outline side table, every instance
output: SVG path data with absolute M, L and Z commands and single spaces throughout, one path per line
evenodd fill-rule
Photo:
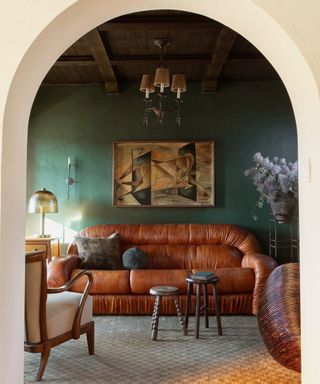
M 27 237 L 25 241 L 25 250 L 28 251 L 33 251 L 42 250 L 46 252 L 48 262 L 50 262 L 52 258 L 52 256 L 60 256 L 60 242 L 58 237 Z M 54 250 L 53 252 L 53 248 L 55 248 Z
M 185 279 L 188 283 L 187 290 L 187 299 L 185 313 L 185 319 L 186 329 L 188 330 L 189 309 L 191 306 L 191 295 L 194 284 L 196 287 L 196 309 L 195 313 L 196 325 L 195 338 L 199 338 L 200 313 L 203 310 L 205 318 L 205 327 L 209 329 L 209 319 L 208 314 L 209 310 L 208 289 L 207 285 L 212 285 L 213 294 L 215 302 L 215 310 L 217 326 L 219 335 L 222 335 L 222 329 L 220 315 L 220 307 L 218 301 L 218 294 L 216 289 L 216 285 L 219 281 L 218 277 L 215 276 L 207 279 L 200 279 L 195 277 L 195 274 Z M 201 297 L 201 289 L 203 286 L 203 306 L 200 305 Z

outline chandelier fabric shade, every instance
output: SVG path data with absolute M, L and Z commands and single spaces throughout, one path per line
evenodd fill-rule
M 154 85 L 155 87 L 166 88 L 170 86 L 170 74 L 168 69 L 163 67 L 160 67 L 156 69 L 155 77 L 154 81 Z
M 148 98 L 150 93 L 155 93 L 154 80 L 152 75 L 144 74 L 142 78 L 140 86 L 140 90 L 141 92 L 145 92 L 146 96 L 146 98 Z
M 175 74 L 174 76 L 173 74 L 172 82 L 171 91 L 177 93 L 177 98 L 179 99 L 182 92 L 186 92 L 187 89 L 186 84 L 186 79 L 184 74 Z

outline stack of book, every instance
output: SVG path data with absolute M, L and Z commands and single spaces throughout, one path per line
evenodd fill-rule
M 213 272 L 207 271 L 198 271 L 200 272 L 196 272 L 190 275 L 190 278 L 203 281 L 214 280 L 218 280 L 218 278 Z

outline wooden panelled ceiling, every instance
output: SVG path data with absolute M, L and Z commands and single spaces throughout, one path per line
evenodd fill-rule
M 279 76 L 264 56 L 250 43 L 240 35 L 220 23 L 199 15 L 175 11 L 150 11 L 119 17 L 101 25 L 78 40 L 61 56 L 45 77 L 43 84 L 59 85 L 64 84 L 92 84 L 103 83 L 108 94 L 119 93 L 119 82 L 139 82 L 143 74 L 153 74 L 159 63 L 160 49 L 154 45 L 154 39 L 163 37 L 171 39 L 171 44 L 163 50 L 163 59 L 171 74 L 176 73 L 184 73 L 188 82 L 202 82 L 202 88 L 204 92 L 215 92 L 218 87 L 218 82 L 232 80 L 279 80 Z

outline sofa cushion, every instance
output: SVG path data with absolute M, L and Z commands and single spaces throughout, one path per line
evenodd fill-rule
M 241 267 L 241 262 L 243 255 L 239 249 L 233 246 L 225 244 L 214 245 L 210 244 L 203 244 L 198 246 L 197 247 L 196 254 L 196 258 L 193 263 L 192 268 L 196 268 L 200 269 L 205 268 L 215 268 L 217 269 L 222 268 L 226 268 Z
M 93 283 L 89 294 L 126 294 L 130 293 L 129 276 L 130 271 L 126 270 L 92 270 L 93 279 Z M 72 287 L 72 291 L 78 292 L 82 292 L 87 282 L 85 275 L 75 282 Z M 79 273 L 82 270 L 78 269 L 72 270 L 71 277 L 72 277 Z
M 145 252 L 139 248 L 135 247 L 134 247 L 127 249 L 122 255 L 122 260 L 124 268 L 129 269 L 142 269 L 146 267 L 147 261 L 147 256 Z
M 150 288 L 154 286 L 165 285 L 175 286 L 179 289 L 179 293 L 185 294 L 187 286 L 186 281 L 186 277 L 192 272 L 189 270 L 132 270 L 130 273 L 130 284 L 132 293 L 137 294 L 149 294 Z
M 221 268 L 219 269 L 211 269 L 209 270 L 215 273 L 219 279 L 219 283 L 217 283 L 217 289 L 218 293 L 225 294 L 245 293 L 249 293 L 253 291 L 255 284 L 255 276 L 253 268 Z M 194 269 L 192 272 L 201 271 L 198 269 Z M 211 290 L 209 290 L 209 293 L 212 293 Z
M 63 292 L 61 293 L 48 294 L 47 299 L 46 311 L 47 323 L 47 328 L 48 338 L 52 338 L 72 330 L 73 324 L 82 295 L 78 293 L 70 292 Z M 84 306 L 81 318 L 81 326 L 92 321 L 93 305 L 92 297 L 88 296 Z
M 212 244 L 206 245 L 188 245 L 166 244 L 153 244 L 141 245 L 137 244 L 136 246 L 143 250 L 148 255 L 146 269 L 192 269 L 197 268 L 201 269 L 216 268 L 241 267 L 242 254 L 237 248 L 221 244 L 222 245 L 216 245 Z
M 79 256 L 81 260 L 80 268 L 85 269 L 121 269 L 122 265 L 119 244 L 119 237 L 118 233 L 114 233 L 108 237 L 86 238 L 88 237 L 78 237 L 75 239 L 79 252 Z

